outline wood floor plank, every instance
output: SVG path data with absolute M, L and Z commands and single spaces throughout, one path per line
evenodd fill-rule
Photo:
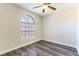
M 75 53 L 76 56 L 77 54 L 77 53 L 73 51 L 73 52 L 69 50 L 55 46 L 56 45 L 52 45 L 44 42 L 42 43 L 43 42 L 38 42 L 39 44 L 47 47 L 51 49 L 49 50 L 52 50 L 56 52 L 60 53 L 67 56 L 69 55 L 73 56 Z M 73 53 L 74 53 L 74 54 L 73 54 Z

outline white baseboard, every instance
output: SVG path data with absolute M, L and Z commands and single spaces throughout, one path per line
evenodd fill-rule
M 77 46 L 78 56 L 79 54 L 79 48 Z
M 67 44 L 63 43 L 50 40 L 46 39 L 45 40 L 47 41 L 56 43 L 67 46 L 75 48 L 77 48 L 77 46 Z
M 11 48 L 5 50 L 0 52 L 0 55 L 4 54 L 8 52 L 12 51 L 25 46 L 39 41 L 41 40 L 34 40 L 34 41 L 26 43 L 26 44 L 21 45 Z

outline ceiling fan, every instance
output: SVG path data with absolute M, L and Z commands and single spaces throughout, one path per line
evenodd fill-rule
M 50 8 L 52 10 L 56 10 L 56 8 L 49 5 L 52 3 L 42 3 L 42 5 L 37 6 L 33 7 L 33 9 L 40 8 L 38 7 L 43 7 L 42 13 L 45 13 L 46 8 Z

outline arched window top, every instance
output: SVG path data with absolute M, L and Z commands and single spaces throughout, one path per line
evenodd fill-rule
M 35 24 L 35 22 L 32 16 L 28 15 L 24 16 L 23 16 L 21 20 L 22 22 L 30 24 Z

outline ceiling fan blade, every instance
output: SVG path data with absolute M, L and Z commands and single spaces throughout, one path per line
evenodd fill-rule
M 42 3 L 42 5 L 34 7 L 33 8 L 33 9 L 41 7 L 45 5 L 52 4 L 50 3 Z
M 53 10 L 56 10 L 56 8 L 54 7 L 49 6 L 47 7 Z
M 44 10 L 43 8 L 42 13 L 45 13 L 45 9 Z
M 33 9 L 38 8 L 44 6 L 42 5 L 34 7 L 33 8 Z
M 41 4 L 46 5 L 50 4 L 52 3 L 43 3 Z

